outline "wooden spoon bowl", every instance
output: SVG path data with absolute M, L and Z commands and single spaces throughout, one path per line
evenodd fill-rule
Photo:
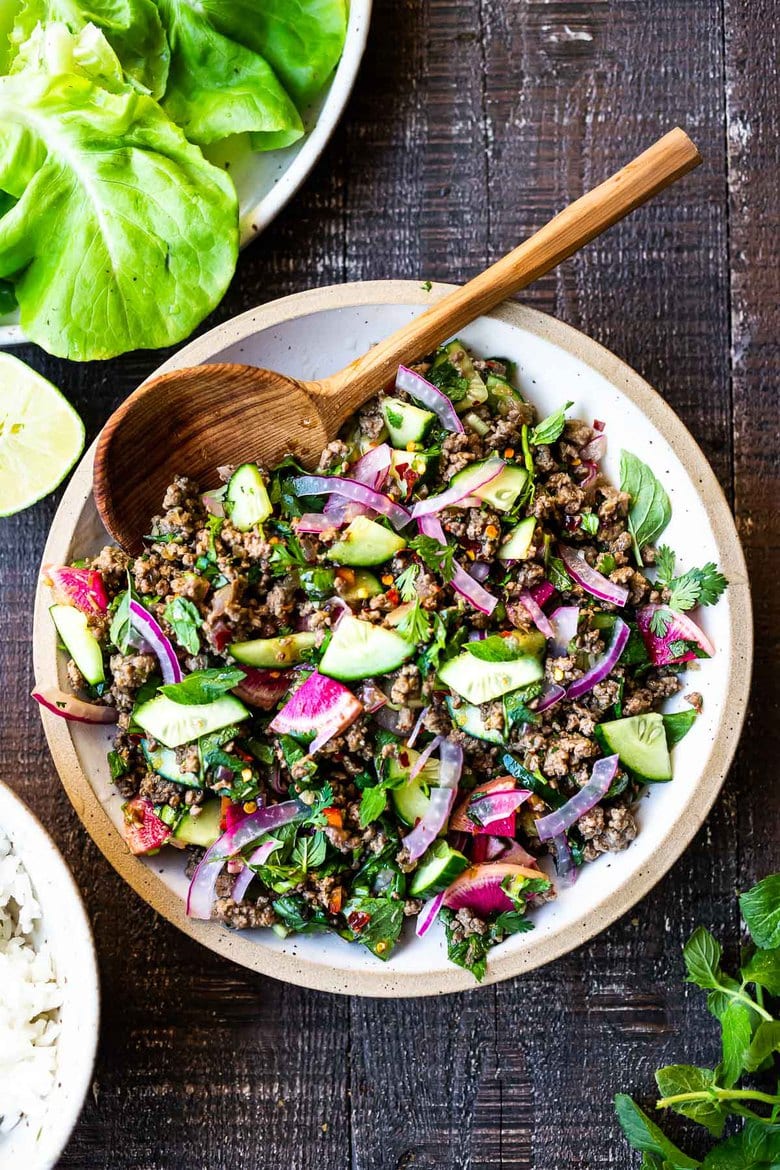
M 177 370 L 143 384 L 113 413 L 100 437 L 95 457 L 94 496 L 101 519 L 113 538 L 130 553 L 138 553 L 152 516 L 158 511 L 166 488 L 177 474 L 190 476 L 207 489 L 219 483 L 217 467 L 255 461 L 268 468 L 287 454 L 295 455 L 305 467 L 314 468 L 324 447 L 362 404 L 393 380 L 398 367 L 427 354 L 460 329 L 548 271 L 614 223 L 702 162 L 697 149 L 681 129 L 674 129 L 614 175 L 563 210 L 533 236 L 467 284 L 450 293 L 343 370 L 319 381 L 304 382 L 266 369 L 224 363 Z

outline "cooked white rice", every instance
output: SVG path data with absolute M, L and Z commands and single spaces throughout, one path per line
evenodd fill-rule
M 53 1085 L 56 1062 L 56 1043 L 59 1027 L 55 1017 L 63 999 L 55 978 L 51 957 L 44 946 L 36 947 L 31 936 L 36 922 L 40 917 L 40 909 L 27 874 L 8 839 L 0 828 L 0 1134 L 7 1132 L 23 1117 L 32 1122 L 42 1113 L 45 1099 Z

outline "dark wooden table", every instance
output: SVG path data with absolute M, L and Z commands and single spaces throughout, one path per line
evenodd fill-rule
M 709 924 L 734 947 L 739 936 L 734 890 L 780 865 L 778 845 L 780 726 L 777 697 L 779 605 L 778 446 L 778 34 L 769 0 L 377 0 L 367 57 L 346 116 L 306 188 L 241 259 L 231 291 L 208 325 L 273 298 L 314 285 L 381 277 L 463 280 L 676 123 L 688 129 L 706 159 L 703 168 L 527 292 L 527 301 L 576 325 L 621 355 L 665 395 L 703 446 L 733 504 L 751 571 L 758 627 L 754 707 L 724 793 L 688 853 L 636 910 L 586 947 L 540 971 L 506 984 L 436 1001 L 360 1001 L 296 989 L 233 967 L 181 936 L 125 887 L 88 838 L 58 784 L 31 701 L 31 615 L 36 573 L 55 498 L 2 523 L 0 550 L 1 771 L 53 830 L 86 898 L 98 945 L 103 989 L 102 1037 L 92 1092 L 61 1165 L 76 1170 L 399 1170 L 406 1167 L 533 1170 L 634 1166 L 617 1132 L 610 1100 L 619 1089 L 650 1099 L 654 1067 L 676 1060 L 708 1062 L 716 1039 L 698 993 L 682 989 L 680 947 L 696 923 Z M 165 355 L 140 352 L 109 363 L 76 366 L 25 347 L 20 354 L 62 386 L 85 418 L 90 439 L 117 404 Z

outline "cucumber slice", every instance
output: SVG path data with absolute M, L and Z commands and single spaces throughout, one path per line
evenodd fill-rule
M 479 708 L 469 703 L 462 703 L 457 707 L 452 697 L 448 696 L 445 701 L 454 723 L 460 730 L 473 737 L 487 742 L 500 745 L 505 743 L 505 738 L 502 730 L 486 727 Z
M 341 539 L 332 545 L 328 552 L 328 558 L 338 564 L 353 566 L 377 565 L 391 559 L 396 553 L 405 548 L 407 543 L 404 539 L 380 524 L 364 516 L 356 516 L 345 530 Z
M 475 490 L 473 494 L 477 496 L 500 511 L 510 511 L 526 486 L 528 475 L 526 469 L 516 466 L 507 466 L 497 477 L 482 487 Z
M 320 673 L 345 681 L 361 679 L 391 672 L 399 667 L 416 652 L 416 646 L 391 630 L 345 615 L 340 620 L 319 665 Z
M 501 415 L 507 415 L 512 408 L 525 401 L 519 391 L 504 378 L 494 374 L 488 374 L 486 385 L 489 405 Z
M 383 587 L 376 576 L 372 573 L 364 569 L 356 569 L 354 573 L 354 581 L 344 584 L 339 592 L 339 596 L 349 603 L 355 601 L 361 601 L 378 595 L 384 591 Z
M 191 812 L 185 812 L 175 830 L 173 836 L 185 844 L 201 846 L 207 848 L 216 842 L 221 834 L 221 803 L 218 799 L 199 806 L 198 815 L 193 816 Z
M 406 450 L 408 444 L 422 442 L 426 432 L 435 417 L 434 413 L 393 397 L 383 399 L 381 406 L 382 414 L 388 430 L 391 444 L 397 449 Z
M 145 758 L 151 769 L 156 773 L 173 782 L 187 787 L 200 789 L 204 786 L 199 772 L 190 772 L 182 771 L 176 759 L 175 751 L 169 748 L 158 746 L 152 750 L 148 741 L 145 737 L 141 742 L 141 747 Z
M 498 558 L 503 561 L 522 560 L 527 557 L 532 542 L 536 524 L 536 517 L 528 517 L 514 527 L 499 548 L 498 553 Z
M 413 875 L 410 886 L 410 895 L 414 897 L 432 895 L 445 889 L 468 867 L 469 862 L 462 853 L 454 849 L 444 840 L 438 840 L 431 845 L 422 858 L 419 866 Z
M 438 782 L 439 766 L 437 760 L 428 760 L 416 776 L 410 780 L 410 773 L 419 757 L 419 753 L 411 749 L 401 748 L 402 760 L 395 756 L 389 757 L 386 767 L 386 779 L 388 783 L 398 785 L 390 789 L 391 800 L 398 815 L 404 824 L 413 827 L 424 815 L 428 808 L 430 787 Z
M 524 655 L 513 660 L 502 662 L 489 662 L 476 658 L 466 650 L 446 663 L 439 671 L 440 680 L 455 691 L 468 702 L 477 706 L 541 679 L 544 673 L 542 664 L 538 656 Z
M 137 707 L 133 714 L 134 722 L 153 738 L 170 749 L 192 741 L 203 735 L 218 730 L 230 724 L 240 722 L 250 717 L 250 711 L 235 696 L 225 695 L 211 703 L 189 705 L 177 703 L 161 694 Z
M 239 662 L 253 667 L 280 668 L 294 665 L 304 660 L 305 654 L 316 646 L 317 638 L 316 633 L 308 631 L 303 631 L 289 635 L 234 643 L 228 647 L 229 653 Z
M 66 605 L 52 605 L 49 611 L 59 634 L 68 652 L 86 681 L 92 685 L 97 685 L 105 681 L 105 677 L 102 650 L 99 643 L 88 627 L 87 616 L 82 612 L 74 607 Z
M 266 520 L 272 513 L 272 507 L 263 477 L 257 464 L 247 463 L 238 467 L 229 480 L 225 494 L 224 509 L 234 528 L 240 531 L 246 531 Z
M 433 363 L 432 372 L 448 364 L 453 367 L 456 377 L 464 378 L 468 382 L 465 395 L 454 404 L 459 414 L 475 405 L 487 401 L 488 391 L 486 386 L 473 364 L 472 360 L 461 341 L 454 339 L 445 345 L 439 352 Z M 442 389 L 447 392 L 446 386 Z M 436 381 L 435 377 L 431 380 Z
M 637 776 L 648 781 L 661 782 L 672 780 L 672 767 L 662 715 L 658 713 L 647 713 L 599 724 L 595 729 L 595 735 L 604 750 L 618 755 L 622 764 Z

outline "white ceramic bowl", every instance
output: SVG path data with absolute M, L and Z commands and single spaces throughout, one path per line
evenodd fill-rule
M 59 1012 L 61 1031 L 57 1041 L 58 1064 L 55 1084 L 47 1100 L 44 1118 L 31 1125 L 23 1119 L 10 1133 L 0 1136 L 0 1170 L 47 1170 L 54 1166 L 76 1123 L 91 1080 L 99 1029 L 99 980 L 91 930 L 77 886 L 55 844 L 28 808 L 7 786 L 0 781 L 0 827 L 10 839 L 29 876 L 43 914 L 35 932 L 35 941 L 48 945 L 63 994 L 63 1004 Z
M 350 0 L 348 23 L 342 56 L 329 84 L 302 114 L 307 134 L 287 149 L 260 153 L 249 152 L 244 136 L 231 143 L 228 150 L 211 149 L 206 152 L 218 166 L 228 164 L 239 196 L 239 224 L 241 248 L 245 247 L 267 227 L 297 191 L 319 159 L 343 112 L 351 93 L 364 52 L 370 24 L 372 0 Z M 18 313 L 0 318 L 0 346 L 21 344 L 28 340 L 18 323 Z
M 702 625 L 719 650 L 716 659 L 701 663 L 690 685 L 704 694 L 704 713 L 675 752 L 675 781 L 652 787 L 639 806 L 640 836 L 626 852 L 608 856 L 584 869 L 577 884 L 535 915 L 536 930 L 510 939 L 491 954 L 486 981 L 505 978 L 552 960 L 597 933 L 636 903 L 675 861 L 702 823 L 719 790 L 734 753 L 746 706 L 752 650 L 750 602 L 746 570 L 734 525 L 717 480 L 693 439 L 663 400 L 631 369 L 596 343 L 561 322 L 512 302 L 479 319 L 460 334 L 479 354 L 508 356 L 517 362 L 519 385 L 543 416 L 571 398 L 576 415 L 606 420 L 609 448 L 605 469 L 616 482 L 620 447 L 625 445 L 653 467 L 669 491 L 674 511 L 665 539 L 678 551 L 683 568 L 715 560 L 732 582 L 722 602 L 701 614 Z M 44 712 L 45 729 L 63 783 L 88 830 L 116 868 L 150 904 L 193 937 L 239 963 L 292 982 L 333 991 L 370 995 L 424 995 L 474 988 L 472 975 L 448 963 L 439 927 L 400 946 L 386 964 L 335 937 L 277 938 L 270 930 L 241 934 L 185 918 L 183 897 L 186 887 L 180 857 L 156 857 L 145 863 L 130 855 L 119 836 L 120 802 L 110 784 L 104 755 L 110 734 L 68 723 Z M 386 281 L 331 287 L 292 296 L 239 316 L 190 344 L 156 372 L 218 360 L 261 365 L 307 379 L 335 371 L 416 314 L 450 286 L 424 291 L 418 282 Z M 97 549 L 104 538 L 91 496 L 92 450 L 77 469 L 55 519 L 43 561 L 60 563 Z M 62 680 L 64 670 L 42 588 L 36 604 L 35 666 L 38 685 L 51 686 Z

